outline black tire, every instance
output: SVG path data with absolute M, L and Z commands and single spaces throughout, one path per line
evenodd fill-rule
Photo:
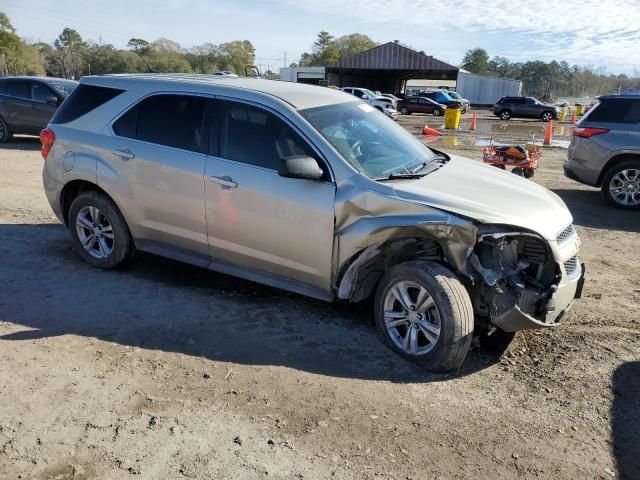
M 554 119 L 555 118 L 555 114 L 553 112 L 549 111 L 545 111 L 541 114 L 541 118 L 543 122 L 548 122 Z
M 460 368 L 466 357 L 472 341 L 474 325 L 473 307 L 467 291 L 457 277 L 448 269 L 438 263 L 422 261 L 399 264 L 390 269 L 380 281 L 376 291 L 374 303 L 374 314 L 377 330 L 384 343 L 390 348 L 404 358 L 432 371 L 445 372 Z M 419 355 L 409 353 L 396 345 L 385 324 L 385 300 L 398 282 L 408 282 L 424 288 L 432 298 L 438 313 L 439 334 L 430 351 Z
M 438 108 L 434 108 L 432 113 L 434 117 L 435 116 L 440 116 L 442 115 L 442 111 Z
M 524 172 L 522 168 L 520 167 L 515 167 L 511 170 L 511 174 L 512 173 L 519 176 L 524 176 Z
M 493 164 L 491 165 L 502 170 L 506 170 L 506 169 L 505 165 L 495 164 Z
M 535 169 L 531 168 L 524 168 L 524 177 L 528 179 L 532 178 L 533 177 L 535 173 Z
M 406 106 L 404 106 L 400 108 L 400 113 L 403 115 L 410 115 L 410 113 Z
M 512 115 L 510 111 L 508 110 L 505 110 L 501 111 L 499 116 L 501 120 L 507 121 L 511 119 L 512 117 Z
M 0 118 L 0 143 L 5 143 L 11 140 L 12 136 L 12 135 L 4 119 Z
M 624 204 L 617 200 L 611 191 L 612 186 L 612 180 L 620 173 L 626 170 L 633 170 L 640 173 L 640 159 L 633 159 L 618 163 L 609 169 L 602 178 L 601 189 L 602 194 L 609 204 L 619 209 L 632 210 L 640 210 L 640 204 Z M 640 189 L 640 178 L 636 177 L 634 180 L 636 187 Z M 636 193 L 636 200 L 638 197 Z
M 127 225 L 122 215 L 112 200 L 105 195 L 94 191 L 89 191 L 80 194 L 72 201 L 69 211 L 69 229 L 74 246 L 84 260 L 95 267 L 106 269 L 114 268 L 124 264 L 132 255 L 135 248 Z M 91 255 L 81 242 L 76 224 L 80 211 L 86 207 L 96 207 L 111 226 L 113 234 L 111 253 L 102 259 Z
M 378 106 L 375 106 L 376 109 L 383 113 L 384 113 L 382 107 Z

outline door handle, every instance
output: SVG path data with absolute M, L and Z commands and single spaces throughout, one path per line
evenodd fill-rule
M 209 176 L 209 180 L 211 181 L 219 184 L 225 188 L 237 188 L 238 184 L 231 179 L 230 177 L 226 176 L 223 177 Z
M 123 160 L 127 160 L 134 159 L 135 155 L 131 150 L 127 149 L 121 149 L 123 150 L 117 149 L 115 149 L 111 151 L 111 153 L 123 159 Z

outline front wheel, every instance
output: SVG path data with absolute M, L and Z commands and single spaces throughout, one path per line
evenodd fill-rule
M 108 269 L 116 267 L 124 263 L 131 255 L 134 249 L 133 242 L 125 221 L 115 204 L 105 195 L 92 191 L 81 193 L 72 203 L 69 212 L 69 229 L 73 241 L 82 258 L 88 263 L 96 267 Z
M 406 115 L 410 114 L 409 109 L 408 111 L 407 107 L 402 107 L 400 108 L 400 112 L 402 115 Z
M 442 115 L 442 111 L 438 108 L 435 108 L 432 113 L 434 117 L 435 116 L 440 116 Z
M 378 332 L 385 344 L 404 358 L 420 365 L 431 371 L 444 372 L 459 368 L 465 359 L 471 343 L 474 325 L 473 308 L 468 293 L 455 275 L 442 265 L 432 262 L 410 262 L 397 265 L 388 271 L 378 285 L 375 296 L 375 321 Z
M 615 165 L 607 171 L 603 178 L 601 188 L 604 198 L 612 205 L 617 208 L 632 210 L 640 210 L 640 160 L 628 160 Z
M 544 122 L 548 122 L 552 120 L 553 120 L 554 116 L 552 112 L 544 112 L 541 117 L 542 121 Z

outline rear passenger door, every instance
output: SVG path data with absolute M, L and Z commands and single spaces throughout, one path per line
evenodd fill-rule
M 210 100 L 205 97 L 175 93 L 166 93 L 147 97 L 131 108 L 112 124 L 114 135 L 104 155 L 109 158 L 108 168 L 98 167 L 98 182 L 110 191 L 116 190 L 126 211 L 132 233 L 142 249 L 174 257 L 184 255 L 181 259 L 205 266 L 211 263 L 206 235 L 203 176 L 206 160 L 205 152 L 209 134 L 204 123 L 205 113 Z
M 205 193 L 208 237 L 214 262 L 241 268 L 245 272 L 258 272 L 264 276 L 294 280 L 326 290 L 330 289 L 333 240 L 335 189 L 328 168 L 307 140 L 282 117 L 267 109 L 253 104 L 220 100 L 217 112 L 212 118 L 212 125 L 219 125 L 219 142 L 212 142 L 205 173 Z M 325 170 L 325 178 L 320 181 L 285 178 L 278 175 L 278 168 L 282 158 L 293 155 L 308 155 L 317 158 Z
M 16 133 L 26 133 L 33 128 L 33 123 L 31 119 L 32 115 L 32 104 L 30 86 L 30 82 L 25 80 L 14 80 L 8 82 L 5 99 L 5 107 L 7 114 L 7 122 Z

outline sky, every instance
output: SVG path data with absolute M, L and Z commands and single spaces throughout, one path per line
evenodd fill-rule
M 640 0 L 437 0 L 266 0 L 111 0 L 98 2 L 90 0 L 0 0 L 0 10 L 7 14 L 20 35 L 32 41 L 52 42 L 65 27 L 75 28 L 86 40 L 100 41 L 123 48 L 132 36 L 150 41 L 163 37 L 176 41 L 186 48 L 208 42 L 216 44 L 234 40 L 250 40 L 256 49 L 257 63 L 273 70 L 298 60 L 302 52 L 309 51 L 319 31 L 325 30 L 336 36 L 362 32 L 381 44 L 395 40 L 454 65 L 459 65 L 467 49 L 482 47 L 492 56 L 503 56 L 513 61 L 542 60 L 565 60 L 571 64 L 588 65 L 604 69 L 609 73 L 633 74 L 640 70 Z

